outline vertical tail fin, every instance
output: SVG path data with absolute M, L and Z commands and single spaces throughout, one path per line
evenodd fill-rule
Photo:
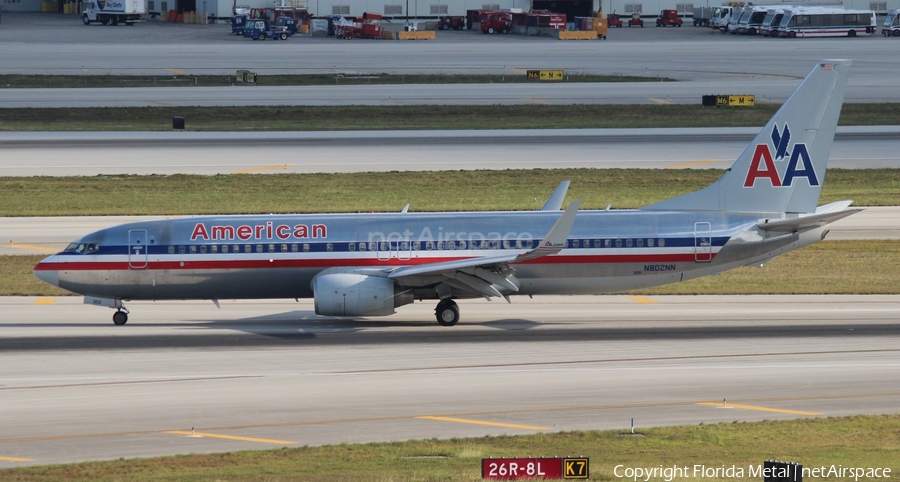
M 812 213 L 816 210 L 837 123 L 842 106 L 851 60 L 828 60 L 816 65 L 813 69 L 725 174 L 715 183 L 701 190 L 641 208 L 648 210 L 684 210 L 777 213 L 785 212 Z

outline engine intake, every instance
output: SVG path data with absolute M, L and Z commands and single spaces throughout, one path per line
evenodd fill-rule
M 314 296 L 315 313 L 319 315 L 332 316 L 383 316 L 395 313 L 394 308 L 413 302 L 413 295 L 411 291 L 402 291 L 392 280 L 382 277 L 363 274 L 356 272 L 338 272 L 319 275 L 312 281 Z

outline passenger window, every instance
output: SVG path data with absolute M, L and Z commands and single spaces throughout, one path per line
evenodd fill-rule
M 631 239 L 626 239 L 626 247 L 631 248 L 633 245 L 633 240 Z
M 275 245 L 273 244 L 269 244 L 268 247 L 268 252 L 271 253 L 275 252 Z
M 464 241 L 459 241 L 459 249 L 466 249 L 466 242 Z
M 426 244 L 426 250 L 432 250 L 434 249 L 433 242 L 431 241 L 427 241 Z
M 606 248 L 610 248 L 611 246 L 611 241 L 610 239 L 606 239 L 605 241 L 604 239 L 604 247 Z
M 374 242 L 370 242 L 368 245 L 368 250 L 371 251 L 375 251 L 376 249 L 376 243 Z
M 235 253 L 239 253 L 240 251 L 240 245 L 235 245 L 233 246 L 232 247 L 232 252 Z
M 326 251 L 330 252 L 333 251 L 333 244 L 331 243 L 327 243 L 326 246 Z
M 442 241 L 438 241 L 436 245 L 436 249 L 439 250 L 443 250 L 444 248 L 444 242 Z
M 201 244 L 200 249 L 201 254 L 205 254 L 207 251 L 207 247 L 206 245 L 202 245 Z
M 355 251 L 356 245 L 356 244 L 352 242 L 348 244 L 348 251 Z
M 229 252 L 229 248 L 228 245 L 222 245 L 221 251 L 223 254 L 227 254 Z
M 310 250 L 310 245 L 308 243 L 304 243 L 303 246 L 303 251 L 305 252 L 309 252 Z
M 210 247 L 211 253 L 218 253 L 218 245 L 213 245 Z
M 447 249 L 450 250 L 454 250 L 455 248 L 455 241 L 447 241 Z
M 298 252 L 299 248 L 300 247 L 296 244 L 292 244 L 291 247 L 291 252 Z
M 502 242 L 504 250 L 505 249 L 509 249 L 511 246 L 509 241 L 507 240 L 505 240 Z
M 421 249 L 421 244 L 419 241 L 415 241 L 414 243 L 413 241 L 413 250 L 415 250 L 417 251 Z
M 175 246 L 171 245 L 169 246 L 168 247 L 168 253 L 170 254 L 174 254 L 175 252 Z
M 244 252 L 247 253 L 251 253 L 252 251 L 252 245 L 248 245 L 250 244 L 244 246 Z
M 643 247 L 644 243 L 644 242 L 643 238 L 639 238 L 638 240 L 637 238 L 637 246 L 639 247 Z
M 578 248 L 580 247 L 580 243 L 579 240 L 576 239 L 571 241 L 571 247 L 574 248 Z
M 379 250 L 382 251 L 388 251 L 388 243 L 382 241 L 382 242 L 379 243 Z
M 178 249 L 179 254 L 185 254 L 186 250 L 185 246 L 179 246 Z
M 197 246 L 195 245 L 191 245 L 189 248 L 191 254 L 193 254 L 197 252 Z
M 649 247 L 653 247 L 654 245 L 654 240 L 653 238 L 649 238 L 647 241 L 647 246 Z
M 359 251 L 366 251 L 366 246 L 368 245 L 364 242 L 360 242 L 362 243 L 359 243 Z
M 258 253 L 262 253 L 263 251 L 263 246 L 261 245 L 256 245 L 256 252 Z
M 665 240 L 662 238 L 661 237 L 658 241 L 658 246 L 660 247 L 664 247 L 665 245 Z
M 288 252 L 288 245 L 286 244 L 282 244 L 281 247 L 281 252 Z
M 594 240 L 594 244 L 593 242 L 595 248 L 600 248 L 602 247 L 602 243 L 601 240 Z
M 615 247 L 617 248 L 621 248 L 623 244 L 621 239 L 616 239 L 615 242 Z

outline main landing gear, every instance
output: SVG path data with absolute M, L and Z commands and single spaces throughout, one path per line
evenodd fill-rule
M 123 325 L 127 323 L 128 319 L 128 312 L 119 310 L 113 316 L 113 321 L 115 325 Z
M 435 310 L 437 322 L 442 326 L 454 326 L 459 320 L 460 317 L 458 305 L 451 299 L 444 299 L 439 302 Z

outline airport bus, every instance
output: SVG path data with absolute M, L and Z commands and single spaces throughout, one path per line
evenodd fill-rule
M 878 31 L 874 10 L 848 10 L 837 8 L 819 8 L 812 9 L 798 9 L 785 12 L 778 29 L 778 37 L 794 38 L 840 36 L 855 37 L 859 35 L 871 35 Z
M 767 37 L 771 36 L 774 37 L 777 35 L 771 35 L 778 30 L 777 29 L 785 12 L 785 8 L 780 8 L 776 9 L 769 9 L 759 28 L 759 34 Z

